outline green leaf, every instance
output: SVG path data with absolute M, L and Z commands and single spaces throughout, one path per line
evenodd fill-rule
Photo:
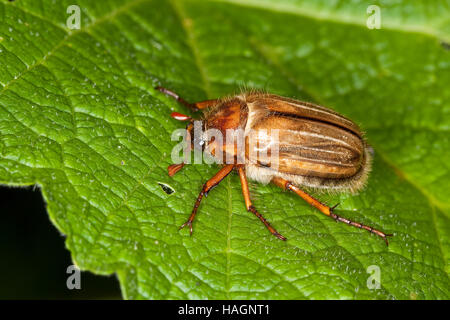
M 117 273 L 125 298 L 181 299 L 449 299 L 450 131 L 450 24 L 449 1 L 362 1 L 341 2 L 288 0 L 178 1 L 139 0 L 77 1 L 81 9 L 81 30 L 69 30 L 66 25 L 70 1 L 24 0 L 0 3 L 0 183 L 18 186 L 38 184 L 46 200 L 50 219 L 67 238 L 66 244 L 79 268 L 99 274 Z M 205 198 L 194 225 L 194 236 L 178 228 L 187 218 L 203 182 L 219 170 L 215 165 L 190 165 L 172 179 L 166 174 L 172 148 L 177 142 L 170 140 L 172 131 L 184 125 L 168 117 L 171 111 L 188 112 L 185 108 L 152 88 L 162 84 L 191 101 L 237 93 L 243 85 L 329 106 L 360 123 L 375 151 L 374 164 L 367 188 L 357 195 L 316 195 L 327 204 L 341 203 L 336 213 L 395 234 L 388 248 L 379 237 L 334 221 L 314 210 L 293 194 L 281 191 L 274 186 L 252 185 L 255 206 L 289 241 L 283 242 L 270 235 L 257 218 L 245 210 L 237 175 L 231 175 Z M 367 29 L 367 6 L 374 4 L 381 8 L 381 29 Z M 377 290 L 368 288 L 370 266 L 379 266 L 382 286 Z

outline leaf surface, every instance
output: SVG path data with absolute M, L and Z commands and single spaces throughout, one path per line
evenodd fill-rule
M 167 1 L 141 0 L 77 1 L 81 9 L 81 30 L 69 30 L 66 25 L 68 1 L 26 0 L 0 3 L 0 182 L 9 185 L 40 185 L 52 223 L 67 237 L 66 244 L 79 267 L 102 275 L 117 272 L 125 298 L 183 299 L 449 299 L 450 129 L 450 100 L 449 1 L 423 2 L 354 1 L 350 4 L 288 0 Z M 172 148 L 171 133 L 182 125 L 169 117 L 170 111 L 188 112 L 185 108 L 153 89 L 155 85 L 164 85 L 191 101 L 233 94 L 245 86 L 326 105 L 354 119 L 366 131 L 368 140 L 375 150 L 374 164 L 367 188 L 357 195 L 316 195 L 328 204 L 341 203 L 336 213 L 395 234 L 388 248 L 381 239 L 323 216 L 300 199 L 273 186 L 251 185 L 255 206 L 289 241 L 283 242 L 270 235 L 256 217 L 245 210 L 237 175 L 231 175 L 204 199 L 190 238 L 187 230 L 177 231 L 187 218 L 202 184 L 219 169 L 215 165 L 190 165 L 171 179 L 167 173 Z M 381 7 L 381 30 L 366 28 L 366 8 L 373 3 Z M 380 267 L 381 288 L 368 289 L 369 266 Z

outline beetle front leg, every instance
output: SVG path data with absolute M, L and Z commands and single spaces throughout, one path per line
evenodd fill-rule
M 168 174 L 171 178 L 173 176 L 184 167 L 185 163 L 182 163 L 178 164 L 173 164 L 168 166 Z
M 343 222 L 347 224 L 355 227 L 364 229 L 379 236 L 384 239 L 387 246 L 388 244 L 387 237 L 393 234 L 387 234 L 370 226 L 365 225 L 358 222 L 355 222 L 348 219 L 342 217 L 334 213 L 333 210 L 336 206 L 330 207 L 322 203 L 287 180 L 280 178 L 276 177 L 272 179 L 272 182 L 284 190 L 288 189 L 294 192 L 302 198 L 311 205 L 318 209 L 322 213 L 338 221 Z
M 220 170 L 210 179 L 204 184 L 201 191 L 198 196 L 191 214 L 188 220 L 182 225 L 178 228 L 181 229 L 188 225 L 190 229 L 190 233 L 192 236 L 193 229 L 192 224 L 194 220 L 199 206 L 204 195 L 206 195 L 211 189 L 219 184 L 234 168 L 234 164 L 230 164 L 225 166 Z
M 174 92 L 170 90 L 160 86 L 157 86 L 155 89 L 172 97 L 180 103 L 189 108 L 194 112 L 216 105 L 218 101 L 218 99 L 205 100 L 203 101 L 193 103 L 189 103 Z
M 243 166 L 239 166 L 238 169 L 242 190 L 247 210 L 247 211 L 251 212 L 260 219 L 260 220 L 273 235 L 280 239 L 285 241 L 287 239 L 286 238 L 276 231 L 270 224 L 256 209 L 252 204 L 249 191 L 247 179 L 245 173 Z

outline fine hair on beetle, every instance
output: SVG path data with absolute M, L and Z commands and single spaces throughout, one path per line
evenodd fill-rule
M 274 236 L 282 240 L 286 240 L 257 210 L 251 201 L 248 180 L 265 184 L 272 183 L 284 190 L 291 191 L 324 214 L 337 221 L 366 230 L 381 237 L 388 244 L 387 238 L 392 235 L 361 223 L 352 221 L 334 213 L 335 206 L 329 206 L 321 202 L 309 194 L 309 190 L 355 193 L 365 187 L 371 168 L 373 150 L 367 143 L 360 127 L 349 119 L 330 109 L 314 104 L 263 92 L 253 91 L 244 92 L 234 96 L 189 103 L 174 92 L 162 87 L 155 88 L 175 99 L 193 112 L 204 111 L 203 116 L 194 118 L 177 112 L 170 114 L 175 119 L 188 122 L 186 128 L 177 130 L 172 135 L 172 141 L 182 140 L 172 150 L 171 156 L 173 164 L 168 167 L 168 174 L 172 176 L 182 169 L 185 164 L 214 163 L 221 165 L 220 170 L 204 184 L 198 196 L 190 217 L 180 228 L 188 226 L 192 235 L 192 225 L 203 197 L 233 171 L 238 172 L 246 208 L 258 218 Z M 190 158 L 193 152 L 195 161 Z

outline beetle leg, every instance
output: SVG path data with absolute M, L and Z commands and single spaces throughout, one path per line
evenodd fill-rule
M 381 231 L 369 226 L 356 222 L 350 220 L 342 217 L 334 213 L 333 210 L 336 206 L 330 207 L 322 203 L 287 180 L 278 177 L 272 178 L 272 182 L 284 190 L 288 189 L 294 192 L 302 198 L 311 205 L 316 208 L 324 214 L 338 221 L 343 222 L 349 225 L 360 228 L 364 229 L 379 236 L 384 239 L 387 246 L 388 244 L 387 237 L 393 234 L 387 234 Z
M 157 86 L 155 89 L 172 97 L 178 101 L 180 103 L 189 108 L 193 111 L 195 112 L 199 110 L 203 109 L 216 105 L 218 101 L 218 99 L 205 100 L 203 101 L 193 103 L 189 103 L 174 92 L 170 90 L 160 86 Z
M 190 230 L 190 234 L 192 235 L 193 229 L 192 224 L 194 220 L 199 206 L 204 195 L 206 196 L 209 191 L 214 187 L 218 185 L 232 170 L 234 168 L 234 164 L 230 164 L 225 166 L 220 170 L 210 179 L 204 184 L 201 191 L 198 196 L 191 214 L 188 220 L 182 225 L 178 228 L 181 229 L 188 225 Z
M 179 163 L 181 164 L 173 164 L 168 166 L 168 174 L 171 178 L 173 176 L 184 167 L 185 164 L 183 163 Z
M 280 239 L 285 241 L 287 239 L 286 238 L 276 231 L 270 224 L 256 209 L 252 204 L 249 191 L 247 179 L 245 173 L 243 166 L 239 166 L 238 171 L 241 183 L 242 190 L 247 210 L 247 211 L 251 212 L 259 218 L 260 220 L 273 235 Z

